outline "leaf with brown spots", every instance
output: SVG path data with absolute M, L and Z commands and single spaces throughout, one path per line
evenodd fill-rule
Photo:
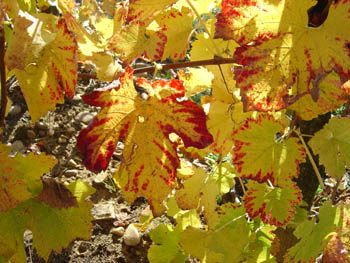
M 318 100 L 320 92 L 319 82 L 331 71 L 337 72 L 343 83 L 350 78 L 350 18 L 349 14 L 350 6 L 350 1 L 338 1 L 330 6 L 328 16 L 322 25 L 316 28 L 308 27 L 308 10 L 316 2 L 311 0 L 303 1 L 285 0 L 277 1 L 251 0 L 223 0 L 222 5 L 222 13 L 217 16 L 216 37 L 236 40 L 240 45 L 233 54 L 237 59 L 237 63 L 244 67 L 235 67 L 235 77 L 237 85 L 241 90 L 241 95 L 246 110 L 266 111 L 283 109 L 292 104 L 302 96 L 309 93 L 314 101 Z
M 140 196 L 146 197 L 149 201 L 155 215 L 160 215 L 165 209 L 162 203 L 175 185 L 176 172 L 179 167 L 179 160 L 177 155 L 176 146 L 169 138 L 169 133 L 175 133 L 182 138 L 185 147 L 191 146 L 204 149 L 213 140 L 206 127 L 206 117 L 202 108 L 189 100 L 179 100 L 186 93 L 181 81 L 177 80 L 165 81 L 161 80 L 151 83 L 142 78 L 138 80 L 137 85 L 145 89 L 149 93 L 146 100 L 137 94 L 133 82 L 133 72 L 129 67 L 118 83 L 103 90 L 97 91 L 83 97 L 88 104 L 102 108 L 89 127 L 81 131 L 78 138 L 78 148 L 83 154 L 84 163 L 88 169 L 97 172 L 106 169 L 116 147 L 116 143 L 121 140 L 124 142 L 123 159 L 115 178 L 127 200 L 131 202 Z

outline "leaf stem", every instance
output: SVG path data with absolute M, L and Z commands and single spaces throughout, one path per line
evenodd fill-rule
M 209 31 L 206 25 L 202 19 L 200 15 L 196 9 L 192 4 L 190 0 L 186 0 L 186 1 L 191 8 L 195 13 L 200 22 L 200 23 L 203 27 L 208 35 L 210 36 L 210 40 L 215 48 L 217 53 L 216 55 L 219 56 L 221 56 L 221 53 L 219 49 L 213 40 Z
M 309 158 L 316 175 L 318 179 L 320 185 L 323 191 L 325 188 L 325 186 L 322 179 L 321 175 L 313 158 L 308 147 L 305 142 L 299 131 L 295 130 L 294 131 L 299 138 L 303 145 Z
M 5 52 L 5 38 L 4 29 L 3 25 L 0 25 L 0 67 L 1 87 L 1 99 L 0 120 L 0 128 L 3 128 L 4 126 L 6 110 L 7 102 L 7 96 L 6 79 L 5 60 L 4 62 Z

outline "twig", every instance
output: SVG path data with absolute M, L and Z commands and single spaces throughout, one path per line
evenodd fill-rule
M 323 191 L 325 188 L 325 186 L 322 179 L 321 175 L 313 158 L 310 152 L 308 147 L 305 142 L 299 131 L 295 130 L 294 131 L 299 138 L 303 145 L 309 158 L 314 170 L 317 177 L 320 185 Z
M 0 128 L 4 127 L 5 116 L 6 112 L 7 100 L 7 95 L 6 78 L 5 61 L 4 63 L 5 51 L 5 38 L 4 29 L 2 25 L 0 25 L 0 66 L 1 86 L 1 101 L 0 120 Z
M 235 64 L 237 60 L 236 59 L 235 57 L 231 58 L 214 57 L 213 59 L 194 61 L 190 61 L 182 62 L 167 64 L 158 64 L 157 63 L 158 67 L 161 67 L 163 71 L 173 69 L 190 67 L 194 67 L 210 65 L 232 64 Z M 134 74 L 146 73 L 150 73 L 154 72 L 156 67 L 154 66 L 148 66 L 150 67 L 146 67 L 134 69 Z M 96 79 L 97 77 L 96 73 L 79 73 L 78 76 L 79 79 L 87 80 L 90 79 Z
M 332 204 L 335 205 L 335 200 L 337 196 L 336 197 L 337 190 L 340 184 L 341 180 L 342 179 L 339 179 L 336 184 L 334 188 L 331 190 L 333 190 L 331 196 Z

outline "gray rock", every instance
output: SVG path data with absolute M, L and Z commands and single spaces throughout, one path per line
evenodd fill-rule
M 20 152 L 24 151 L 25 147 L 22 141 L 18 140 L 14 141 L 11 145 L 11 151 L 10 156 L 14 156 L 19 152 Z
M 132 224 L 130 224 L 127 228 L 124 234 L 123 239 L 124 239 L 124 243 L 129 246 L 136 246 L 140 243 L 141 239 L 141 235 L 136 227 Z
M 79 121 L 85 124 L 89 124 L 90 121 L 95 117 L 96 113 L 93 113 L 86 111 L 82 112 L 81 112 L 75 116 L 75 120 L 78 121 Z
M 16 104 L 15 104 L 11 106 L 8 112 L 8 116 L 9 115 L 13 116 L 19 114 L 22 110 L 20 105 Z
M 113 203 L 101 203 L 96 205 L 92 208 L 91 212 L 95 219 L 103 220 L 104 219 L 115 219 L 116 217 L 115 211 L 114 208 Z
M 27 129 L 27 137 L 31 139 L 37 138 L 35 137 L 37 136 L 34 130 L 29 129 L 28 131 Z
M 39 132 L 39 136 L 44 137 L 46 136 L 46 131 L 44 130 L 40 130 Z
M 113 228 L 110 230 L 110 234 L 111 233 L 119 237 L 122 237 L 124 235 L 125 231 L 125 230 L 124 228 L 120 226 L 120 227 Z
M 64 175 L 67 177 L 71 177 L 79 175 L 78 174 L 78 170 L 74 169 L 69 170 L 65 171 Z

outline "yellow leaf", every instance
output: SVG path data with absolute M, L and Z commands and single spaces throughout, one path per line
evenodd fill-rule
M 123 71 L 122 66 L 118 63 L 117 63 L 115 58 L 112 54 L 103 52 L 104 53 L 100 52 L 98 53 L 94 53 L 92 57 L 89 57 L 89 58 L 93 64 L 94 63 L 96 68 L 97 78 L 101 81 L 106 81 L 110 82 L 117 79 L 122 75 Z
M 186 54 L 187 50 L 189 46 L 189 38 L 192 31 L 192 19 L 191 10 L 185 7 L 183 7 L 180 11 L 174 8 L 173 8 L 162 14 L 155 19 L 160 27 L 162 28 L 162 34 L 165 35 L 167 41 L 165 45 L 162 60 L 164 60 L 169 57 L 176 60 L 180 60 L 184 58 Z
M 210 88 L 213 80 L 214 79 L 214 75 L 206 69 L 202 67 L 198 68 L 189 68 L 186 72 L 184 71 L 179 71 L 178 73 L 179 79 L 183 81 L 185 89 L 186 89 L 186 95 L 189 97 L 204 91 Z

